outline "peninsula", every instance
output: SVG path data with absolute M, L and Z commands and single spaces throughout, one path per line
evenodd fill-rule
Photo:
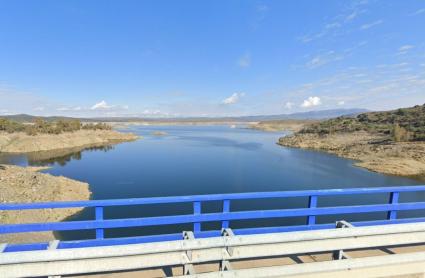
M 5 119 L 0 119 L 0 152 L 7 153 L 27 153 L 45 151 L 51 151 L 65 149 L 103 146 L 123 142 L 137 140 L 138 136 L 131 133 L 125 133 L 114 131 L 109 125 L 102 123 L 93 124 L 89 123 L 82 124 L 79 120 L 66 121 L 60 120 L 56 122 L 49 122 L 39 119 L 33 123 L 20 123 Z
M 283 146 L 302 148 L 324 151 L 343 157 L 358 160 L 355 165 L 381 173 L 425 179 L 425 105 L 408 108 L 403 108 L 391 111 L 362 113 L 354 117 L 340 117 L 311 124 L 304 127 L 293 135 L 281 137 L 277 143 Z

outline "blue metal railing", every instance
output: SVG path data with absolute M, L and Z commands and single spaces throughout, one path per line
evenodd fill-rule
M 397 211 L 425 210 L 425 202 L 399 202 L 400 194 L 406 193 L 425 192 L 425 186 L 404 186 L 396 187 L 360 188 L 273 192 L 222 194 L 187 196 L 142 198 L 64 202 L 26 203 L 15 204 L 11 203 L 0 204 L 0 210 L 7 211 L 45 209 L 76 208 L 95 208 L 95 220 L 16 224 L 0 224 L 0 234 L 52 231 L 83 230 L 95 230 L 96 238 L 78 241 L 61 241 L 58 248 L 71 248 L 125 244 L 161 241 L 182 239 L 182 234 L 163 234 L 137 237 L 105 238 L 104 229 L 155 226 L 192 223 L 195 237 L 207 237 L 220 236 L 220 231 L 216 230 L 203 231 L 201 224 L 207 222 L 221 222 L 221 228 L 231 227 L 231 221 L 257 219 L 267 219 L 297 217 L 306 217 L 306 224 L 295 226 L 261 227 L 237 229 L 233 230 L 236 235 L 279 232 L 309 230 L 333 228 L 336 224 L 332 223 L 321 224 L 316 222 L 316 216 L 371 213 L 376 212 L 388 213 L 386 219 L 354 222 L 354 226 L 361 226 L 420 222 L 425 221 L 425 217 L 421 218 L 397 218 Z M 176 204 L 178 203 L 193 203 L 193 213 L 189 214 L 134 218 L 114 219 L 104 219 L 104 207 L 158 204 Z M 308 207 L 300 208 L 240 211 L 231 210 L 231 202 L 238 200 L 267 199 L 278 198 L 292 198 L 295 197 L 308 197 Z M 354 205 L 323 207 L 318 206 L 318 201 L 321 197 L 347 195 L 360 195 L 364 194 L 387 194 L 390 202 L 383 204 Z M 33 243 L 29 244 L 8 244 L 5 252 L 46 249 L 49 243 Z M 202 203 L 222 201 L 222 212 L 202 213 Z

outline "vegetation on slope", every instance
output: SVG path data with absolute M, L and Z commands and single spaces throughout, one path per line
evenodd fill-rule
M 320 134 L 322 135 L 340 133 L 348 133 L 358 131 L 365 131 L 373 134 L 388 135 L 389 139 L 397 142 L 420 141 L 425 141 L 425 104 L 421 106 L 418 105 L 410 108 L 402 108 L 391 111 L 362 113 L 355 117 L 340 117 L 305 126 L 299 133 L 304 134 Z
M 82 129 L 87 130 L 112 130 L 111 126 L 103 123 L 91 123 L 83 124 L 78 120 L 60 120 L 53 122 L 48 122 L 43 119 L 39 118 L 34 121 L 34 123 L 22 123 L 14 121 L 4 118 L 0 118 L 0 131 L 4 131 L 9 133 L 20 132 L 24 132 L 29 135 L 46 134 L 60 134 L 64 132 L 72 132 L 77 131 Z

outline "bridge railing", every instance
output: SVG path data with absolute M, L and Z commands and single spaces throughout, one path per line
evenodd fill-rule
M 401 219 L 396 216 L 399 211 L 425 210 L 425 202 L 399 202 L 399 194 L 425 192 L 425 186 L 402 186 L 396 187 L 360 188 L 270 192 L 201 195 L 187 196 L 142 198 L 107 200 L 100 200 L 65 202 L 23 203 L 12 203 L 0 204 L 0 210 L 9 211 L 45 209 L 76 208 L 95 208 L 95 220 L 37 223 L 9 224 L 0 224 L 0 234 L 54 231 L 81 230 L 95 230 L 96 238 L 80 241 L 64 241 L 59 243 L 58 248 L 70 248 L 151 242 L 183 239 L 181 234 L 163 234 L 139 237 L 111 238 L 105 238 L 104 229 L 156 226 L 192 223 L 195 237 L 207 237 L 220 236 L 220 231 L 214 230 L 203 231 L 200 223 L 211 222 L 221 222 L 221 228 L 230 228 L 230 221 L 260 219 L 269 219 L 295 217 L 306 217 L 306 225 L 290 226 L 246 228 L 242 229 L 232 229 L 236 235 L 322 229 L 333 228 L 335 223 L 318 224 L 315 217 L 319 216 L 381 212 L 387 213 L 386 219 L 356 222 L 352 223 L 356 226 L 364 226 L 403 223 L 425 222 L 425 218 L 405 218 Z M 176 203 L 191 203 L 193 207 L 193 213 L 189 214 L 148 217 L 113 219 L 104 219 L 104 207 L 162 204 L 174 204 Z M 232 201 L 241 200 L 286 198 L 305 197 L 309 198 L 308 207 L 283 209 L 236 211 L 231 209 Z M 355 195 L 363 195 L 365 194 L 386 194 L 390 197 L 387 203 L 380 204 L 335 206 L 319 207 L 318 200 L 322 197 L 328 196 Z M 31 243 L 33 244 L 7 245 L 5 252 L 25 250 L 38 250 L 47 248 L 48 243 Z M 203 213 L 202 206 L 205 202 L 222 202 L 222 211 Z

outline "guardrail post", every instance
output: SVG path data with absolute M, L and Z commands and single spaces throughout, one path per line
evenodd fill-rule
M 227 213 L 230 212 L 230 200 L 223 200 L 223 213 Z M 222 220 L 222 229 L 230 228 L 229 227 L 229 222 L 228 220 L 224 220 L 223 222 Z
M 309 197 L 309 208 L 316 208 L 317 206 L 317 196 L 313 196 L 315 195 Z M 307 221 L 307 225 L 315 225 L 316 221 L 316 216 L 314 215 L 309 215 Z
M 225 248 L 223 251 L 223 258 L 225 257 L 229 257 L 229 258 L 233 256 L 233 247 L 231 247 L 227 246 L 226 236 L 227 237 L 233 237 L 234 235 L 233 231 L 229 228 L 224 228 L 226 229 L 222 229 L 222 235 L 225 239 Z M 220 264 L 220 271 L 233 270 L 229 260 L 227 260 L 223 259 Z
M 201 202 L 197 201 L 193 203 L 194 216 L 195 215 L 200 215 L 201 213 Z M 193 227 L 193 232 L 196 233 L 201 231 L 201 223 L 199 222 L 194 222 Z
M 192 250 L 186 250 L 183 255 L 187 263 L 183 265 L 183 271 L 184 275 L 195 275 L 196 273 L 193 264 L 191 263 L 192 261 Z M 189 240 L 193 240 L 195 239 L 194 234 L 192 231 L 184 231 L 183 234 L 183 246 L 186 247 L 185 242 L 185 241 Z
M 351 257 L 342 250 L 336 250 L 338 251 L 334 251 L 332 255 L 333 260 L 339 260 L 346 259 L 350 259 Z M 354 227 L 352 224 L 346 221 L 342 220 L 343 221 L 337 221 L 336 224 L 336 228 L 350 228 Z
M 103 220 L 103 207 L 95 207 L 95 219 L 98 220 Z M 104 230 L 103 228 L 100 228 L 96 229 L 96 239 L 104 239 Z
M 389 203 L 392 204 L 397 204 L 399 200 L 399 192 L 391 192 L 390 197 Z M 395 220 L 397 217 L 397 211 L 393 210 L 391 211 L 389 211 L 387 217 L 388 220 Z

